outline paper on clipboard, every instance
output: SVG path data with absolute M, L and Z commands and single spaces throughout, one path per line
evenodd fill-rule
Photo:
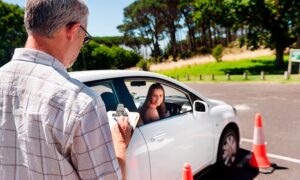
M 138 112 L 129 112 L 126 107 L 125 110 L 127 114 L 130 125 L 135 129 L 135 127 L 136 127 L 139 120 L 139 118 L 140 116 Z M 117 118 L 118 116 L 116 111 L 108 111 L 107 114 L 110 127 L 112 130 L 112 126 L 117 123 Z

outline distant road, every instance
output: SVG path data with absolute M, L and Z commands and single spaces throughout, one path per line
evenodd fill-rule
M 273 163 L 277 163 L 277 168 L 273 174 L 262 174 L 246 169 L 236 169 L 232 172 L 229 173 L 212 173 L 203 179 L 244 179 L 275 180 L 283 179 L 296 180 L 300 179 L 300 150 L 300 84 L 282 84 L 260 83 L 188 83 L 186 84 L 208 97 L 222 100 L 236 107 L 239 116 L 241 120 L 241 139 L 242 137 L 241 148 L 245 151 L 251 151 L 253 135 L 253 131 L 255 114 L 259 113 L 262 115 L 267 152 L 269 155 L 269 160 Z M 214 176 L 217 174 L 220 176 Z

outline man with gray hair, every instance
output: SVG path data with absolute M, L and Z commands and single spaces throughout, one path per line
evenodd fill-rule
M 20 48 L 15 50 L 12 60 L 0 69 L 0 179 L 54 179 L 68 179 L 72 180 L 79 179 L 121 179 L 125 170 L 124 163 L 126 147 L 128 143 L 128 137 L 124 137 L 131 130 L 127 119 L 121 117 L 118 121 L 118 126 L 110 132 L 104 103 L 98 95 L 82 83 L 70 77 L 65 68 L 72 66 L 83 44 L 88 42 L 90 35 L 86 32 L 88 12 L 87 4 L 82 0 L 28 0 L 26 5 L 24 21 L 28 36 L 25 48 Z M 121 159 L 121 169 L 117 160 Z

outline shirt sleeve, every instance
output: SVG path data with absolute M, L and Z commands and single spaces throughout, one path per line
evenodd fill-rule
M 72 150 L 72 154 L 71 159 L 76 170 L 81 179 L 97 179 L 118 180 L 122 179 L 121 170 L 118 161 L 116 157 L 114 148 L 112 140 L 112 137 L 106 111 L 103 102 L 92 101 L 87 107 L 85 111 L 81 116 L 77 127 L 76 127 Z

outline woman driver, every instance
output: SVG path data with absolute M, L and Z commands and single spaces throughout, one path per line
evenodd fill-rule
M 167 117 L 167 113 L 165 105 L 165 93 L 163 88 L 161 84 L 157 83 L 155 83 L 151 85 L 148 91 L 147 96 L 145 102 L 141 108 L 140 113 L 140 115 L 144 123 L 144 124 L 161 119 L 162 118 Z

